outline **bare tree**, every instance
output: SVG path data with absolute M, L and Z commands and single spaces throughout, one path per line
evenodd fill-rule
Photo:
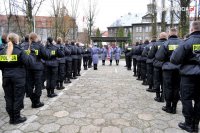
M 165 1 L 166 0 L 162 0 L 162 10 L 161 23 L 161 31 L 164 32 L 166 31 L 166 11 L 165 8 L 166 10 L 165 3 L 166 5 Z
M 89 41 L 90 39 L 90 38 L 92 35 L 92 31 L 95 21 L 97 13 L 97 0 L 88 0 L 88 6 L 87 4 L 88 8 L 86 9 L 85 16 L 88 29 Z
M 171 6 L 170 13 L 170 26 L 171 28 L 174 27 L 174 1 L 172 0 L 170 0 L 170 8 Z
M 23 0 L 23 2 L 15 1 L 13 2 L 13 6 L 14 6 L 24 14 L 25 14 L 26 18 L 27 26 L 28 26 L 27 29 L 28 27 L 28 32 L 33 32 L 35 30 L 34 27 L 34 16 L 36 16 L 42 4 L 45 0 Z
M 152 36 L 157 36 L 157 12 L 156 9 L 157 11 L 156 0 L 152 0 Z
M 78 16 L 78 11 L 80 0 L 72 0 L 70 1 L 71 5 L 71 16 L 73 19 L 74 24 L 73 22 L 73 28 L 72 33 L 73 31 L 72 35 L 73 33 L 73 38 L 75 41 L 76 37 L 75 33 L 76 27 L 76 20 Z

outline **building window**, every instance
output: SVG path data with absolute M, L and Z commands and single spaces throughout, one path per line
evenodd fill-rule
M 142 27 L 136 27 L 136 32 L 142 32 Z
M 136 39 L 138 41 L 142 40 L 142 37 L 138 36 L 134 39 Z

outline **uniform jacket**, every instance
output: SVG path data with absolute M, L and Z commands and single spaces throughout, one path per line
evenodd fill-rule
M 83 52 L 83 48 L 81 46 L 77 46 L 78 50 L 77 49 L 78 59 L 82 59 L 83 55 L 82 56 Z
M 32 42 L 32 43 L 30 46 L 27 42 L 25 45 L 20 45 L 24 47 L 21 48 L 24 49 L 27 54 L 31 53 L 30 52 L 30 50 L 34 50 L 35 52 L 36 57 L 34 58 L 36 58 L 36 62 L 27 69 L 36 70 L 43 70 L 44 68 L 42 61 L 43 60 L 41 59 L 46 60 L 50 58 L 50 53 L 44 49 L 43 45 L 41 43 L 37 42 Z
M 6 54 L 6 50 L 7 46 L 3 47 L 0 48 L 0 69 L 2 69 L 2 75 L 5 79 L 5 77 L 10 78 L 25 78 L 26 75 L 25 66 L 28 67 L 33 64 L 35 63 L 35 59 L 33 55 L 35 54 L 30 53 L 30 55 L 27 55 L 20 47 L 15 44 L 13 50 L 13 52 L 9 61 L 8 62 L 8 58 Z
M 152 47 L 155 43 L 157 41 L 153 41 L 145 47 L 143 52 L 142 55 L 143 56 L 147 57 L 146 62 L 148 64 L 153 63 L 154 59 L 152 59 L 148 58 L 149 53 Z
M 78 59 L 78 47 L 75 45 L 71 45 L 70 43 L 71 47 L 71 53 L 72 59 Z
M 157 41 L 152 47 L 148 55 L 149 60 L 150 59 L 154 59 L 153 66 L 158 68 L 162 68 L 163 62 L 159 61 L 155 59 L 155 56 L 161 45 L 164 45 L 165 41 L 168 41 L 165 39 L 161 39 Z
M 72 45 L 66 44 L 65 45 L 66 49 L 69 50 L 69 54 L 65 54 L 65 57 L 66 61 L 72 61 L 72 56 L 71 55 L 72 49 Z
M 181 65 L 180 70 L 181 75 L 191 76 L 194 75 L 200 75 L 200 31 L 196 32 L 193 32 L 188 39 L 182 42 L 179 46 L 173 53 L 170 59 L 170 60 L 172 63 L 177 65 Z
M 117 47 L 115 49 L 114 47 L 115 60 L 120 60 L 121 54 L 121 48 Z
M 181 42 L 180 38 L 179 40 L 177 36 L 170 36 L 168 40 L 168 41 L 165 42 L 164 45 L 162 45 L 158 51 L 155 56 L 155 59 L 159 61 L 164 62 L 164 63 L 162 67 L 163 70 L 174 70 L 179 69 L 179 66 L 175 65 L 170 62 L 170 58 L 172 54 L 173 51 L 178 47 Z
M 107 54 L 107 50 L 104 46 L 104 48 L 101 48 L 101 58 L 102 60 L 106 60 L 107 56 L 108 52 Z
M 71 51 L 66 47 L 64 46 L 66 45 L 60 44 L 56 44 L 56 45 L 59 49 L 63 49 L 65 56 L 61 58 L 57 58 L 57 60 L 60 62 L 58 63 L 65 64 L 66 62 L 66 56 L 70 55 Z
M 94 64 L 98 64 L 98 60 L 99 60 L 98 54 L 100 53 L 100 49 L 95 46 L 92 48 L 91 54 L 92 52 L 92 56 L 93 62 Z
M 55 45 L 51 44 L 47 44 L 46 46 L 46 50 L 49 54 L 50 52 L 50 57 L 47 61 L 46 59 L 46 66 L 54 67 L 58 67 L 59 63 L 60 62 L 56 59 L 59 58 L 63 58 L 65 56 L 63 47 L 60 47 L 60 48 Z
M 125 56 L 132 56 L 132 46 L 127 46 L 129 47 L 125 48 L 125 52 L 124 50 L 125 53 Z
M 113 58 L 113 53 L 114 51 L 112 47 L 111 46 L 108 50 L 108 56 L 110 59 L 111 61 Z

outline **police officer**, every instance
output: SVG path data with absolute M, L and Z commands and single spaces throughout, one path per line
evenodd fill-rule
M 108 51 L 107 53 L 106 45 L 104 45 L 102 49 L 101 47 L 101 53 L 102 65 L 104 66 L 105 65 L 105 61 L 107 57 Z
M 150 44 L 145 47 L 144 55 L 145 54 L 146 54 L 147 60 L 146 59 L 147 71 L 147 82 L 149 86 L 149 88 L 145 91 L 151 92 L 155 92 L 155 90 L 153 86 L 154 86 L 153 83 L 153 71 L 154 73 L 153 60 L 155 59 L 149 59 L 148 56 L 151 49 L 154 44 L 155 46 L 156 38 L 157 37 L 153 37 Z
M 19 36 L 11 32 L 8 36 L 8 44 L 3 47 L 0 48 L 0 69 L 2 69 L 3 83 L 3 87 L 5 95 L 6 106 L 6 110 L 9 115 L 10 120 L 9 123 L 12 124 L 18 124 L 23 122 L 26 121 L 26 117 L 21 117 L 20 111 L 24 108 L 23 99 L 24 101 L 25 89 L 25 75 L 26 77 L 25 65 L 28 66 L 34 61 L 32 57 L 32 52 L 29 56 L 25 54 L 25 52 L 18 46 L 19 40 Z
M 77 68 L 77 76 L 82 76 L 80 74 L 82 62 L 82 59 L 83 55 L 82 57 L 83 51 L 82 45 L 81 47 L 79 43 L 76 43 L 76 45 L 78 48 L 77 54 L 78 54 Z
M 65 88 L 63 85 L 63 82 L 65 78 L 65 72 L 66 68 L 65 67 L 66 61 L 65 56 L 61 58 L 57 58 L 59 63 L 58 70 L 58 77 L 56 89 L 59 90 L 61 90 Z M 66 55 L 68 55 L 70 52 L 65 46 L 62 42 L 62 38 L 60 36 L 57 40 L 57 44 L 56 45 L 59 49 L 63 49 Z
M 121 49 L 117 44 L 116 47 L 114 49 L 115 59 L 117 67 L 119 65 L 119 61 L 121 56 Z
M 57 79 L 58 73 L 58 69 L 59 63 L 57 59 L 57 58 L 61 58 L 65 56 L 64 54 L 63 47 L 58 47 L 53 44 L 53 39 L 52 37 L 48 37 L 47 39 L 46 50 L 47 51 L 50 53 L 50 58 L 44 63 L 46 63 L 47 75 L 47 87 L 46 85 L 47 93 L 47 97 L 52 98 L 57 96 L 57 95 L 54 91 L 54 90 L 56 86 Z
M 71 83 L 70 79 L 72 78 L 72 58 L 71 54 L 72 50 L 72 45 L 69 44 L 67 40 L 65 44 L 66 49 L 70 50 L 69 51 L 69 53 L 67 54 L 65 54 L 66 64 L 65 63 L 66 68 L 65 66 L 66 69 L 66 72 L 65 79 L 64 83 Z
M 32 103 L 32 108 L 38 108 L 44 106 L 44 103 L 40 102 L 40 98 L 42 93 L 42 77 L 44 68 L 43 64 L 41 60 L 43 59 L 45 60 L 49 58 L 50 54 L 47 52 L 45 50 L 42 44 L 38 42 L 38 35 L 35 33 L 31 33 L 29 34 L 29 38 L 30 46 L 29 44 L 23 45 L 23 49 L 25 50 L 27 54 L 29 54 L 31 49 L 33 49 L 35 50 L 36 58 L 35 56 L 36 63 L 27 68 L 28 78 L 30 78 L 26 81 L 30 82 L 29 85 L 29 94 L 26 94 L 31 97 L 30 98 Z
M 137 66 L 137 78 L 138 76 L 137 80 L 142 80 L 141 75 L 141 60 L 140 62 L 141 55 L 137 53 L 139 52 L 136 51 L 140 51 L 140 46 L 143 44 L 139 44 L 139 45 L 135 47 L 134 52 L 135 55 L 138 55 L 136 56 Z
M 86 47 L 85 45 L 83 48 L 83 64 L 84 70 L 87 70 L 88 66 L 88 60 L 89 54 L 88 56 L 89 53 L 87 48 Z
M 162 110 L 168 112 L 166 113 L 171 113 L 175 114 L 178 101 L 180 97 L 179 95 L 180 81 L 179 70 L 179 66 L 170 63 L 170 58 L 173 51 L 177 48 L 181 41 L 177 36 L 177 31 L 175 28 L 171 28 L 173 29 L 170 29 L 168 41 L 165 42 L 164 45 L 162 45 L 156 54 L 155 59 L 164 62 L 163 67 L 162 65 L 163 75 L 163 87 L 165 96 L 166 106 L 163 107 Z
M 78 48 L 75 44 L 75 42 L 71 42 L 71 44 L 70 44 L 72 48 L 71 55 L 72 53 L 72 79 L 77 79 L 77 75 L 78 65 L 77 67 L 78 61 Z
M 124 50 L 125 53 L 126 61 L 127 70 L 131 70 L 132 58 L 132 47 L 130 44 L 127 48 L 126 46 L 125 52 Z
M 94 45 L 91 52 L 93 61 L 94 69 L 95 70 L 97 70 L 98 63 L 99 57 L 98 53 L 99 54 L 100 53 L 100 49 L 97 47 L 97 43 L 94 43 Z
M 92 66 L 92 47 L 93 46 L 89 45 L 88 50 L 88 56 L 89 54 L 88 59 L 88 68 L 91 68 Z
M 200 114 L 200 63 L 200 22 L 195 20 L 192 24 L 191 33 L 188 39 L 184 40 L 180 46 L 174 51 L 171 57 L 171 62 L 177 65 L 181 65 L 180 69 L 181 79 L 181 84 L 180 88 L 181 100 L 183 109 L 182 112 L 185 118 L 185 122 L 181 123 L 179 123 L 179 127 L 184 130 L 188 132 L 197 132 L 199 131 L 198 126 L 199 126 Z
M 137 45 L 138 47 L 139 43 L 140 42 L 136 42 L 136 45 L 134 47 L 133 45 L 132 52 L 133 65 L 133 69 L 134 75 L 133 76 L 137 77 L 137 66 L 136 68 L 137 64 L 137 59 L 136 61 L 137 55 L 134 54 L 134 51 Z
M 147 73 L 146 67 L 147 69 L 146 62 L 147 58 L 145 54 L 143 54 L 143 52 L 145 48 L 149 43 L 149 40 L 145 40 L 144 44 L 140 45 L 140 49 L 141 57 L 140 59 L 141 63 L 141 77 L 143 81 L 142 85 L 149 85 L 147 84 L 147 80 L 146 71 Z
M 111 45 L 108 49 L 108 56 L 110 59 L 110 66 L 112 66 L 113 54 L 114 50 L 113 52 L 113 49 Z
M 154 82 L 154 86 L 156 93 L 156 97 L 154 99 L 155 101 L 160 102 L 164 102 L 163 88 L 163 84 L 162 69 L 163 62 L 159 61 L 155 59 L 153 63 L 154 69 L 154 76 L 153 78 Z M 154 59 L 156 54 L 162 44 L 163 45 L 167 40 L 167 33 L 163 32 L 159 34 L 159 40 L 153 45 L 149 53 L 148 58 L 153 59 Z

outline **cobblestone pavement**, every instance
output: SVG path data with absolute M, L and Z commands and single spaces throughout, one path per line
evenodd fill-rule
M 184 131 L 179 129 L 177 123 L 183 120 L 181 113 L 181 107 L 180 102 L 178 108 L 178 114 L 173 115 L 162 112 L 161 107 L 165 104 L 155 102 L 153 99 L 155 94 L 144 91 L 147 87 L 141 85 L 141 82 L 137 81 L 133 75 L 132 71 L 127 71 L 124 66 L 125 62 L 121 62 L 121 66 L 99 66 L 98 71 L 95 71 L 91 69 L 87 71 L 82 71 L 82 76 L 78 79 L 73 81 L 73 83 L 67 86 L 65 90 L 61 91 L 56 91 L 60 95 L 57 97 L 49 100 L 46 96 L 46 90 L 43 91 L 42 101 L 45 101 L 45 106 L 40 109 L 32 109 L 29 99 L 25 98 L 25 108 L 21 113 L 29 118 L 24 124 L 14 126 L 8 124 L 9 119 L 5 110 L 5 103 L 2 90 L 0 96 L 0 133 L 26 133 L 30 132 L 35 133 L 47 132 L 62 133 L 184 133 Z

